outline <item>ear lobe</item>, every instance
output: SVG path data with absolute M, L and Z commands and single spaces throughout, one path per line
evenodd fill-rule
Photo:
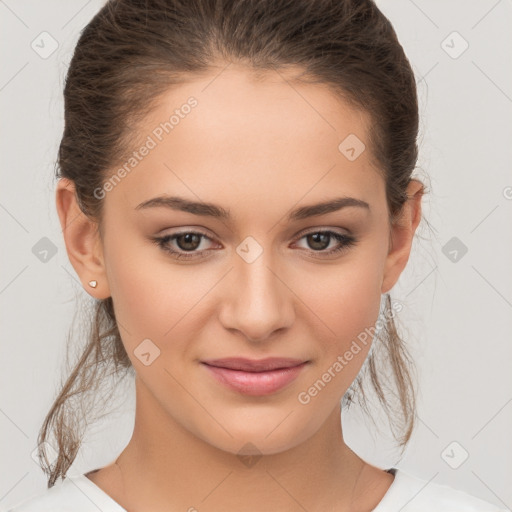
M 57 184 L 56 195 L 56 205 L 68 256 L 71 263 L 87 292 L 99 299 L 106 298 L 110 296 L 104 265 L 102 245 L 97 222 L 93 221 L 83 213 L 78 205 L 75 194 L 75 186 L 73 182 L 65 178 L 61 178 Z M 89 285 L 89 281 L 97 281 L 97 285 L 94 289 Z
M 417 227 L 421 219 L 421 201 L 424 190 L 423 184 L 416 180 L 411 180 L 407 189 L 407 193 L 408 199 L 404 205 L 400 216 L 391 227 L 390 238 L 390 247 L 385 264 L 381 293 L 385 294 L 396 284 L 409 259 L 411 249 L 414 235 Z

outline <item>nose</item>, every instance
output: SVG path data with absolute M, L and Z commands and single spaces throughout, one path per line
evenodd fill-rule
M 292 325 L 295 316 L 294 301 L 295 296 L 286 281 L 286 276 L 272 265 L 272 261 L 265 256 L 268 251 L 264 251 L 256 261 L 248 263 L 241 258 L 235 261 L 235 265 L 224 285 L 220 308 L 219 319 L 226 330 L 237 331 L 246 339 L 252 342 L 262 342 L 270 338 L 277 330 L 284 330 Z

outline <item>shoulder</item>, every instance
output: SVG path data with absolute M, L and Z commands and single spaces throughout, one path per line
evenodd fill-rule
M 52 487 L 19 503 L 12 508 L 8 509 L 7 512 L 68 512 L 71 510 L 74 512 L 89 512 L 92 510 L 100 510 L 103 512 L 127 512 L 122 507 L 112 500 L 109 496 L 104 493 L 84 475 L 76 475 L 74 476 L 69 476 L 58 482 Z
M 395 480 L 379 504 L 372 512 L 395 512 L 399 510 L 403 512 L 452 512 L 505 512 L 509 509 L 499 507 L 467 493 L 444 484 L 436 483 L 431 480 L 424 480 L 400 469 L 394 468 Z
M 76 502 L 80 500 L 80 496 L 72 482 L 72 478 L 68 477 L 62 481 L 57 482 L 53 486 L 38 494 L 30 497 L 19 503 L 13 508 L 10 509 L 6 512 L 43 512 L 53 510 L 57 512 L 63 511 L 66 504 L 75 506 Z

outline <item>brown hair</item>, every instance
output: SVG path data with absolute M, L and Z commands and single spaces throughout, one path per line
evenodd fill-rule
M 82 31 L 69 67 L 64 89 L 65 127 L 59 150 L 56 178 L 66 177 L 75 183 L 77 201 L 82 211 L 101 226 L 102 202 L 94 192 L 108 179 L 109 169 L 123 161 L 139 134 L 135 128 L 155 104 L 161 94 L 176 84 L 210 73 L 220 63 L 240 62 L 257 73 L 273 70 L 300 69 L 299 81 L 326 85 L 354 107 L 370 115 L 368 147 L 386 183 L 386 198 L 391 222 L 395 221 L 408 197 L 406 191 L 418 157 L 417 139 L 419 118 L 415 78 L 409 62 L 389 21 L 371 0 L 112 0 L 107 2 Z M 84 411 L 87 395 L 99 389 L 106 376 L 133 374 L 134 370 L 123 346 L 111 298 L 95 301 L 92 321 L 84 349 L 47 415 L 39 433 L 39 454 L 51 488 L 59 476 L 63 478 L 76 457 L 82 438 L 81 422 L 89 419 Z M 413 430 L 415 414 L 414 368 L 395 325 L 388 293 L 386 324 L 359 374 L 344 398 L 344 406 L 356 399 L 366 408 L 367 398 L 363 385 L 363 376 L 369 373 L 371 386 L 387 412 L 396 439 L 403 449 Z M 52 466 L 48 463 L 44 443 L 51 432 L 55 435 L 58 458 Z M 389 379 L 380 366 L 380 358 L 389 367 Z

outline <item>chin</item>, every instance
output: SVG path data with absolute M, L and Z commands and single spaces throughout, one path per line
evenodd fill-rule
M 218 416 L 218 421 L 224 426 L 226 430 L 217 425 L 215 429 L 210 428 L 200 436 L 204 441 L 218 449 L 239 456 L 253 456 L 270 455 L 284 452 L 295 447 L 309 438 L 315 433 L 314 428 L 305 429 L 304 423 L 295 425 L 290 421 L 292 414 L 289 419 L 285 419 L 288 413 L 284 414 L 284 410 L 278 415 L 271 416 L 267 415 L 262 416 L 260 421 L 253 417 L 250 421 L 241 422 L 239 417 L 233 424 Z

